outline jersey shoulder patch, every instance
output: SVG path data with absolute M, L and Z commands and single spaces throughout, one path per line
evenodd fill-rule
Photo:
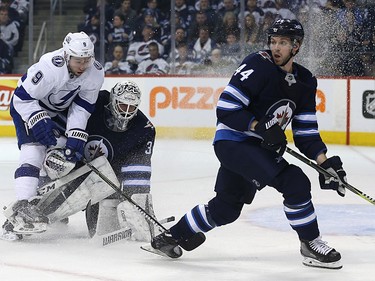
M 57 67 L 62 67 L 65 63 L 65 61 L 63 57 L 59 55 L 57 56 L 52 57 L 52 64 L 56 66 Z

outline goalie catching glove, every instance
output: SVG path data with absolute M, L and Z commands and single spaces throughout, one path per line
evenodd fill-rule
M 75 163 L 67 160 L 64 153 L 64 150 L 60 149 L 53 149 L 49 151 L 48 150 L 44 163 L 44 167 L 46 172 L 49 177 L 53 180 L 60 178 L 66 175 L 71 171 L 72 171 L 75 166 Z
M 343 168 L 342 166 L 343 164 L 339 156 L 333 156 L 324 161 L 320 166 L 326 170 L 331 174 L 334 176 L 325 175 L 321 173 L 319 175 L 319 182 L 322 189 L 331 189 L 336 190 L 339 195 L 343 197 L 345 196 L 345 187 L 344 183 L 346 183 L 347 182 L 346 177 L 346 173 Z

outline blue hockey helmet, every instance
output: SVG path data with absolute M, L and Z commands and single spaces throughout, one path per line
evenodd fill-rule
M 304 37 L 304 30 L 301 23 L 297 20 L 285 19 L 280 19 L 276 21 L 272 24 L 272 26 L 267 30 L 268 42 L 269 45 L 270 41 L 270 40 L 272 36 L 284 36 L 290 38 L 292 42 L 297 42 L 301 45 Z

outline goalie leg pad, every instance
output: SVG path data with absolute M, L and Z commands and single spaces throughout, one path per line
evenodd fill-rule
M 139 241 L 150 242 L 155 232 L 155 227 L 153 223 L 146 220 L 145 216 L 141 214 L 137 208 L 132 204 L 128 201 L 123 201 L 117 206 L 118 214 L 120 219 L 120 223 L 125 222 L 131 226 L 132 232 L 132 239 Z M 130 198 L 134 201 L 153 217 L 155 218 L 152 202 L 152 198 L 151 194 L 133 194 Z
M 56 181 L 55 183 L 61 186 L 61 190 L 55 188 L 56 191 L 51 192 L 47 194 L 48 196 L 39 202 L 38 206 L 49 219 L 51 223 L 59 221 L 80 211 L 85 209 L 88 202 L 91 200 L 91 204 L 94 204 L 113 194 L 115 191 L 97 175 L 90 170 L 87 166 L 84 166 Z M 90 162 L 113 182 L 118 185 L 120 184 L 112 168 L 107 159 L 103 155 Z M 75 176 L 79 175 L 78 178 Z

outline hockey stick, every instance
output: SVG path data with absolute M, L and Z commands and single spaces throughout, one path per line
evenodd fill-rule
M 313 168 L 320 173 L 321 173 L 326 176 L 335 177 L 337 177 L 331 173 L 317 164 L 295 151 L 288 147 L 286 147 L 286 152 L 295 157 L 309 166 Z M 348 183 L 344 182 L 343 184 L 345 187 L 347 189 L 366 200 L 367 201 L 375 205 L 375 199 L 372 198 L 353 186 Z
M 147 219 L 154 224 L 160 228 L 163 232 L 168 230 L 161 224 L 161 223 L 152 216 L 145 210 L 127 195 L 114 183 L 102 173 L 94 166 L 89 162 L 84 159 L 86 158 L 82 158 L 82 160 L 87 166 L 105 182 L 111 187 L 121 196 L 127 200 L 136 207 L 139 212 Z

